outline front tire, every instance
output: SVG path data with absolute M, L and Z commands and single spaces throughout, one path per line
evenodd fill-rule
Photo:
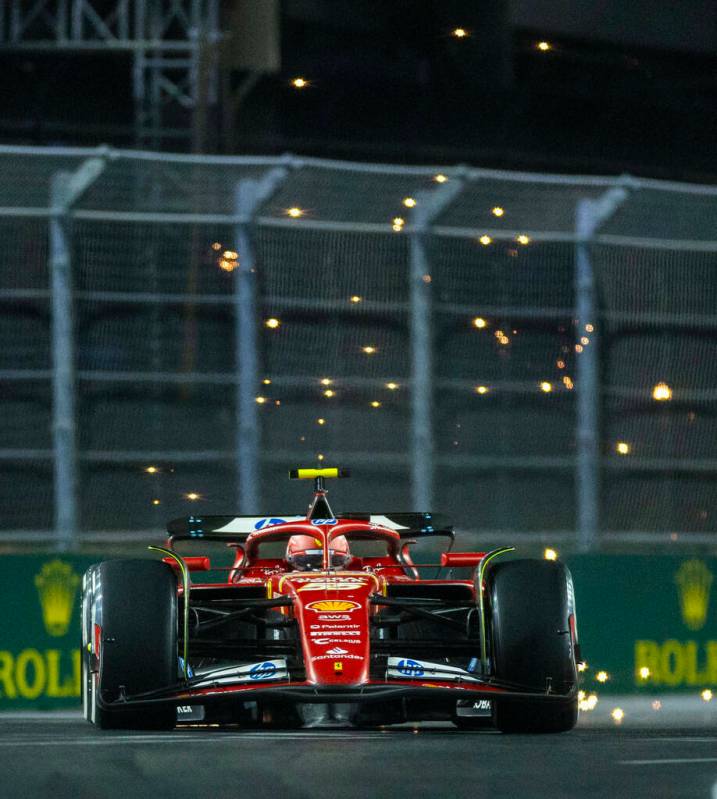
M 526 691 L 567 695 L 576 694 L 577 674 L 573 636 L 575 611 L 571 575 L 562 563 L 545 560 L 514 560 L 496 565 L 489 574 L 488 584 L 492 632 L 492 659 L 496 679 L 520 686 Z M 503 732 L 556 733 L 571 730 L 577 722 L 578 702 L 576 695 L 565 700 L 499 700 L 495 702 L 494 725 Z
M 102 707 L 98 700 L 114 701 L 123 689 L 128 696 L 176 684 L 178 677 L 177 616 L 177 580 L 171 567 L 159 561 L 137 559 L 107 561 L 90 567 L 83 579 L 82 620 L 82 665 L 83 709 L 85 718 L 102 729 L 172 729 L 177 721 L 175 705 L 160 705 L 129 710 L 116 710 Z

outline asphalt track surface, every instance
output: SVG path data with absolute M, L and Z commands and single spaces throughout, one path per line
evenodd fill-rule
M 512 797 L 523 799 L 644 799 L 717 798 L 717 707 L 706 709 L 695 702 L 693 708 L 671 711 L 667 701 L 657 710 L 644 698 L 640 703 L 626 704 L 624 721 L 618 726 L 609 715 L 614 703 L 606 703 L 600 712 L 584 715 L 573 733 L 545 736 L 503 735 L 493 732 L 461 732 L 448 725 L 403 726 L 382 731 L 318 730 L 283 732 L 206 728 L 179 728 L 170 733 L 101 732 L 87 725 L 78 714 L 0 714 L 0 798 L 40 797 L 90 799 L 142 799 L 146 797 L 198 797 L 255 799 L 373 797 Z

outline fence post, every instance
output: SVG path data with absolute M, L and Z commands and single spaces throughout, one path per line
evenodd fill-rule
M 76 370 L 74 336 L 74 314 L 72 290 L 72 274 L 70 212 L 72 205 L 103 172 L 109 150 L 101 150 L 102 156 L 86 159 L 75 172 L 59 171 L 52 176 L 50 187 L 50 208 L 48 266 L 51 293 L 51 343 L 53 378 L 52 428 L 54 459 L 54 520 L 57 550 L 66 551 L 75 546 L 78 526 L 77 495 L 76 396 Z
M 463 188 L 462 169 L 454 177 L 436 190 L 418 192 L 415 196 L 416 204 L 411 215 L 409 284 L 410 297 L 411 395 L 411 465 L 412 501 L 414 510 L 432 511 L 433 495 L 433 462 L 434 456 L 433 409 L 433 381 L 432 278 L 427 246 L 431 223 L 458 195 Z
M 69 190 L 70 172 L 58 172 L 52 177 L 50 198 L 51 208 L 49 239 L 49 271 L 51 294 L 51 343 L 53 374 L 53 421 L 52 426 L 54 457 L 54 519 L 57 550 L 64 551 L 71 549 L 75 541 L 78 520 L 77 507 L 77 461 L 75 431 L 75 366 L 71 264 L 71 246 L 67 212 L 69 204 Z
M 237 499 L 240 513 L 258 513 L 260 501 L 259 480 L 260 460 L 259 456 L 260 432 L 257 398 L 259 384 L 258 327 L 257 262 L 252 232 L 256 212 L 277 190 L 289 173 L 286 167 L 276 167 L 258 180 L 248 178 L 241 180 L 234 187 L 234 210 L 236 221 L 234 236 L 235 249 L 238 255 L 238 265 L 235 271 L 234 291 L 236 372 L 237 378 L 235 395 Z
M 577 239 L 575 255 L 575 345 L 583 348 L 576 356 L 576 443 L 577 447 L 576 462 L 577 546 L 579 552 L 589 552 L 597 549 L 599 542 L 600 512 L 600 415 L 602 395 L 600 372 L 598 302 L 595 277 L 590 254 L 591 241 L 599 229 L 627 198 L 627 190 L 617 187 L 609 190 L 598 200 L 579 199 L 576 209 L 576 227 Z M 584 338 L 589 339 L 587 344 L 581 343 Z

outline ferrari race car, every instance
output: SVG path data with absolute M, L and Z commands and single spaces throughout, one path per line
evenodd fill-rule
M 573 587 L 569 571 L 558 561 L 507 558 L 512 546 L 483 553 L 452 552 L 453 529 L 431 513 L 332 513 L 324 480 L 349 475 L 340 469 L 298 469 L 290 477 L 314 479 L 314 497 L 305 516 L 194 516 L 169 522 L 167 547 L 150 546 L 162 559 L 110 560 L 91 566 L 82 579 L 82 689 L 84 718 L 101 728 L 168 729 L 179 723 L 228 723 L 249 726 L 373 726 L 424 720 L 449 720 L 461 728 L 493 726 L 504 732 L 562 732 L 574 727 L 577 717 L 577 663 L 580 659 Z M 208 556 L 178 554 L 179 545 L 220 545 L 233 559 L 215 582 L 193 582 L 189 575 L 211 570 Z M 431 537 L 447 539 L 438 564 L 418 565 L 411 557 L 411 545 Z

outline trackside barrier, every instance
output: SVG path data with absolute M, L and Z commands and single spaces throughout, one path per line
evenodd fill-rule
M 585 692 L 653 693 L 698 692 L 706 688 L 717 689 L 717 599 L 713 590 L 717 559 L 696 557 L 592 556 L 575 556 L 567 561 L 573 573 L 579 617 L 579 633 L 588 669 L 581 675 Z M 0 640 L 0 710 L 77 708 L 80 701 L 80 582 L 84 570 L 101 557 L 39 556 L 6 556 L 0 559 L 0 601 L 4 618 Z M 600 682 L 601 670 L 608 674 L 607 682 Z

